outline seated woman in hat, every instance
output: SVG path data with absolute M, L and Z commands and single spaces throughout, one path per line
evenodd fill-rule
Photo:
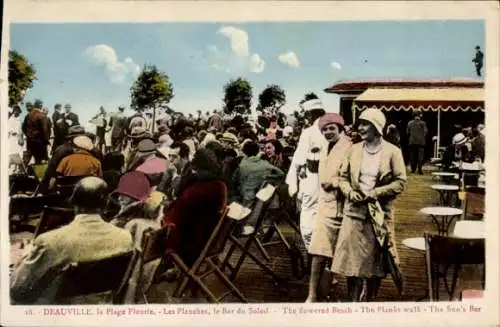
M 142 248 L 145 234 L 149 231 L 153 231 L 161 228 L 161 221 L 163 209 L 163 203 L 164 195 L 158 192 L 152 191 L 152 187 L 146 175 L 137 171 L 133 171 L 122 176 L 118 185 L 117 189 L 110 194 L 110 200 L 118 204 L 118 212 L 112 219 L 110 223 L 116 226 L 130 231 L 136 248 Z M 156 260 L 144 266 L 142 280 L 150 281 L 142 284 L 143 290 L 146 290 L 162 260 Z M 137 265 L 134 270 L 127 289 L 126 299 L 126 303 L 135 303 L 135 298 L 137 285 L 135 282 L 138 278 L 139 270 Z
M 158 155 L 156 145 L 152 139 L 142 139 L 139 143 L 134 157 L 130 161 L 126 171 L 134 171 L 134 170 L 142 172 L 148 176 L 153 185 L 158 185 L 162 178 L 163 174 L 166 170 L 168 165 L 168 161 L 162 156 Z
M 264 154 L 262 157 L 262 159 L 266 160 L 273 165 L 277 167 L 283 171 L 287 171 L 290 165 L 290 160 L 284 155 L 284 151 L 283 146 L 279 140 L 273 139 L 266 139 L 263 143 L 263 150 Z
M 393 213 L 395 199 L 404 189 L 406 182 L 406 169 L 401 150 L 383 139 L 383 129 L 387 119 L 379 109 L 366 109 L 360 115 L 358 125 L 358 132 L 363 141 L 353 145 L 340 169 L 339 176 L 339 187 L 346 199 L 344 204 L 342 225 L 341 225 L 333 258 L 332 271 L 346 277 L 349 297 L 352 301 L 357 302 L 364 300 L 373 301 L 377 295 L 381 280 L 387 273 L 383 260 L 385 251 L 380 244 L 375 234 L 369 209 L 371 203 L 379 203 L 384 215 L 384 223 L 387 233 L 385 241 L 396 262 L 398 261 L 394 236 Z M 362 298 L 363 293 L 367 298 Z

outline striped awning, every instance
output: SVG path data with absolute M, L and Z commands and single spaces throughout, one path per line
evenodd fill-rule
M 480 111 L 484 111 L 484 88 L 372 88 L 365 91 L 354 100 L 353 107 L 358 110 L 364 110 L 368 108 L 375 107 L 381 110 L 392 111 L 411 111 L 415 110 L 426 111 L 470 111 L 475 112 Z

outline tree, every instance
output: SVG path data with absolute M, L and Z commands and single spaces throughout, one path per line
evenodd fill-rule
M 229 81 L 228 83 L 224 85 L 224 112 L 227 114 L 235 113 L 242 114 L 246 114 L 250 113 L 251 104 L 252 98 L 252 88 L 250 84 L 247 80 L 242 78 L 237 78 L 239 79 Z
M 22 54 L 12 49 L 9 53 L 9 61 L 8 65 L 9 71 L 8 75 L 9 89 L 8 93 L 9 99 L 9 106 L 19 105 L 23 102 L 26 91 L 33 87 L 33 83 L 36 79 L 36 70 L 32 64 Z
M 300 103 L 301 106 L 304 102 L 315 99 L 319 99 L 319 98 L 314 92 L 310 92 L 310 93 L 305 94 L 304 98 Z
M 170 82 L 168 75 L 166 73 L 159 71 L 155 65 L 145 65 L 142 71 L 133 84 L 130 90 L 131 92 L 131 108 L 137 111 L 153 110 L 153 129 L 154 131 L 155 118 L 157 109 L 169 110 L 168 104 L 174 96 L 173 86 Z
M 278 85 L 273 84 L 268 86 L 259 94 L 259 103 L 256 110 L 261 112 L 267 108 L 272 108 L 272 116 L 276 115 L 279 110 L 286 102 L 286 96 L 284 90 Z

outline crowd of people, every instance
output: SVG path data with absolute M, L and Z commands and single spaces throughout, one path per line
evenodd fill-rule
M 283 116 L 275 117 L 263 115 L 256 121 L 244 115 L 225 115 L 217 111 L 185 116 L 172 114 L 153 122 L 151 115 L 140 111 L 127 118 L 122 107 L 110 115 L 103 109 L 90 121 L 97 126 L 94 134 L 86 131 L 68 104 L 61 113 L 61 105 L 56 105 L 52 120 L 40 100 L 27 109 L 25 121 L 20 121 L 20 107 L 13 108 L 9 120 L 10 157 L 11 173 L 22 173 L 31 161 L 45 167 L 35 194 L 48 194 L 53 191 L 60 177 L 81 177 L 75 187 L 71 202 L 75 209 L 76 217 L 70 225 L 38 236 L 13 273 L 11 284 L 11 294 L 14 301 L 21 303 L 51 302 L 47 278 L 68 261 L 110 256 L 110 247 L 102 242 L 103 238 L 120 240 L 113 253 L 123 252 L 141 244 L 142 232 L 149 228 L 157 229 L 167 225 L 176 227 L 169 240 L 169 247 L 177 250 L 187 265 L 192 265 L 207 241 L 224 208 L 233 201 L 252 209 L 258 189 L 266 182 L 285 186 L 285 196 L 296 201 L 302 239 L 311 257 L 308 303 L 317 301 L 319 286 L 327 267 L 333 274 L 347 278 L 348 291 L 351 301 L 374 300 L 381 280 L 388 273 L 382 261 L 384 248 L 377 243 L 370 217 L 372 203 L 378 203 L 386 216 L 387 248 L 394 250 L 393 206 L 395 198 L 404 190 L 406 182 L 406 166 L 401 152 L 397 133 L 391 125 L 386 127 L 386 116 L 379 109 L 367 109 L 362 112 L 355 127 L 346 125 L 341 115 L 327 112 L 319 99 L 311 99 L 301 104 L 305 112 L 306 124 L 303 129 L 286 121 Z M 480 127 L 469 134 L 457 133 L 443 160 L 484 160 L 484 137 Z M 415 119 L 407 126 L 412 150 L 411 171 L 422 172 L 423 159 L 419 133 L 425 138 L 427 131 L 420 114 L 416 112 Z M 255 222 L 251 216 L 236 226 L 235 235 L 242 237 L 253 232 Z M 83 236 L 87 251 L 62 251 L 61 247 L 75 248 Z

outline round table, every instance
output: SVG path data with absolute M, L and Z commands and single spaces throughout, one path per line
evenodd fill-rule
M 432 189 L 437 191 L 439 195 L 439 204 L 440 206 L 451 205 L 450 197 L 448 195 L 453 194 L 450 192 L 456 192 L 459 190 L 459 186 L 457 185 L 440 184 L 431 185 Z
M 467 239 L 485 239 L 485 223 L 482 221 L 466 220 L 462 220 L 456 222 L 453 232 L 453 236 L 455 237 Z
M 421 251 L 425 251 L 425 241 L 423 237 L 415 237 L 411 238 L 403 239 L 402 244 L 408 248 L 415 250 Z
M 463 211 L 462 209 L 447 207 L 438 206 L 436 207 L 426 207 L 421 209 L 420 213 L 425 215 L 430 216 L 436 225 L 439 235 L 448 235 L 448 230 L 453 220 L 462 215 Z
M 433 177 L 434 176 L 441 177 L 451 177 L 458 178 L 458 174 L 457 173 L 447 172 L 432 172 Z
M 424 252 L 424 263 L 425 261 L 425 252 L 426 250 L 425 241 L 424 237 L 414 237 L 412 238 L 407 238 L 402 241 L 402 244 L 406 247 L 410 249 L 415 250 L 422 252 Z M 423 301 L 428 299 L 429 297 L 429 293 L 427 287 L 426 290 L 425 295 L 422 296 L 416 299 L 416 301 Z

